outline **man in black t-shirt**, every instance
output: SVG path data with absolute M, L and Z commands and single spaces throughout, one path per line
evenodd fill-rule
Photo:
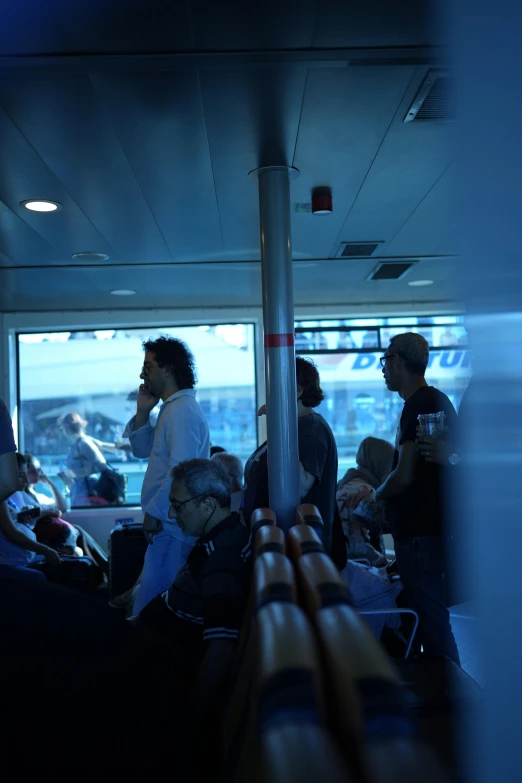
M 455 429 L 457 417 L 451 402 L 443 393 L 427 384 L 424 376 L 429 356 L 428 343 L 420 334 L 406 333 L 393 338 L 381 362 L 387 389 L 398 392 L 405 402 L 397 434 L 395 457 L 391 474 L 376 492 L 376 498 L 386 500 L 386 512 L 394 539 L 397 564 L 409 606 L 419 614 L 419 638 L 426 654 L 446 657 L 459 664 L 458 651 L 452 631 L 447 607 L 445 582 L 443 468 L 426 462 L 420 457 L 416 443 L 419 414 L 445 412 L 445 424 L 450 434 Z
M 298 414 L 298 437 L 301 502 L 315 505 L 320 512 L 324 525 L 324 547 L 341 570 L 346 563 L 346 547 L 335 499 L 337 482 L 338 462 L 336 442 L 330 427 L 323 417 L 314 410 L 325 398 L 321 388 L 319 374 L 314 363 L 301 357 L 296 357 L 297 402 Z M 248 460 L 245 469 L 245 488 L 243 502 L 244 519 L 248 522 L 253 511 L 261 507 L 269 507 L 267 445 L 265 441 Z M 259 415 L 265 414 L 265 406 L 261 407 Z

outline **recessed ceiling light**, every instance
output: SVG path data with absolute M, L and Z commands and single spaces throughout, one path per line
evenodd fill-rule
M 111 294 L 117 296 L 128 296 L 135 295 L 137 291 L 130 289 L 115 289 L 110 291 Z
M 40 212 L 52 212 L 60 210 L 63 206 L 59 203 L 54 201 L 46 200 L 28 200 L 20 202 L 22 206 L 31 211 Z
M 77 261 L 94 262 L 98 261 L 99 262 L 104 261 L 109 259 L 108 255 L 103 253 L 88 251 L 79 252 L 72 255 L 72 258 Z
M 432 280 L 416 280 L 414 281 L 410 281 L 409 280 L 408 285 L 412 287 L 423 287 L 427 286 L 432 285 L 434 281 Z

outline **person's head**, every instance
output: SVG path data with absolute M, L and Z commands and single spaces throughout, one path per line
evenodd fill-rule
M 316 366 L 313 361 L 297 356 L 296 363 L 297 399 L 304 408 L 315 408 L 322 402 L 325 396 L 321 388 L 319 374 Z
M 27 476 L 28 482 L 31 485 L 38 483 L 40 479 L 41 466 L 39 460 L 30 454 L 25 454 L 24 457 L 26 461 Z
M 424 379 L 425 372 L 428 364 L 429 356 L 429 346 L 425 338 L 415 333 L 403 333 L 392 338 L 381 362 L 386 385 L 389 390 L 399 392 L 410 385 L 412 381 Z
M 63 433 L 68 440 L 74 440 L 83 433 L 88 423 L 76 412 L 70 412 L 59 418 L 58 423 Z
M 194 357 L 185 343 L 177 338 L 163 336 L 157 339 L 144 342 L 145 358 L 140 377 L 144 382 L 146 388 L 154 397 L 160 397 L 164 400 L 173 393 L 182 389 L 194 389 L 197 380 L 196 375 Z
M 20 453 L 16 452 L 16 457 L 18 466 L 19 484 L 20 488 L 24 488 L 28 485 L 27 465 L 25 457 Z
M 178 464 L 172 471 L 172 482 L 169 495 L 170 503 L 169 515 L 175 520 L 185 535 L 200 537 L 206 534 L 217 524 L 230 515 L 231 491 L 231 478 L 224 466 L 216 461 L 208 459 L 191 459 Z
M 243 486 L 243 475 L 244 471 L 243 464 L 240 458 L 233 454 L 224 451 L 220 451 L 211 456 L 212 461 L 223 465 L 227 471 L 231 479 L 231 488 L 232 492 L 238 492 L 242 490 Z
M 222 447 L 217 445 L 212 445 L 211 443 L 210 451 L 210 455 L 212 458 L 215 454 L 222 453 L 223 453 L 227 450 Z
M 391 471 L 394 455 L 394 448 L 388 441 L 370 436 L 363 439 L 357 451 L 356 460 L 358 468 L 363 469 L 375 477 L 377 486 L 383 483 Z

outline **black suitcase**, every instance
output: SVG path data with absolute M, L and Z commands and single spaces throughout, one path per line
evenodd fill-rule
M 88 594 L 94 594 L 103 581 L 104 576 L 101 570 L 90 558 L 67 555 L 60 553 L 60 557 L 62 562 L 60 566 L 51 566 L 46 563 L 40 563 L 35 566 L 36 569 L 44 573 L 48 581 L 72 589 Z
M 116 527 L 111 531 L 109 539 L 109 597 L 112 599 L 130 589 L 136 581 L 142 569 L 146 550 L 148 545 L 140 523 Z

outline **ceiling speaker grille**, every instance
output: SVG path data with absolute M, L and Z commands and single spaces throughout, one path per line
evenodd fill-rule
M 375 251 L 384 242 L 380 241 L 373 242 L 346 242 L 341 244 L 337 257 L 352 258 L 363 258 L 371 256 Z
M 372 272 L 367 280 L 385 281 L 383 280 L 398 280 L 404 277 L 416 262 L 414 261 L 406 261 L 402 262 L 387 262 L 379 264 Z
M 407 113 L 404 122 L 451 121 L 453 117 L 451 106 L 451 87 L 449 77 L 445 74 L 439 74 L 435 72 L 430 72 L 427 76 Z

